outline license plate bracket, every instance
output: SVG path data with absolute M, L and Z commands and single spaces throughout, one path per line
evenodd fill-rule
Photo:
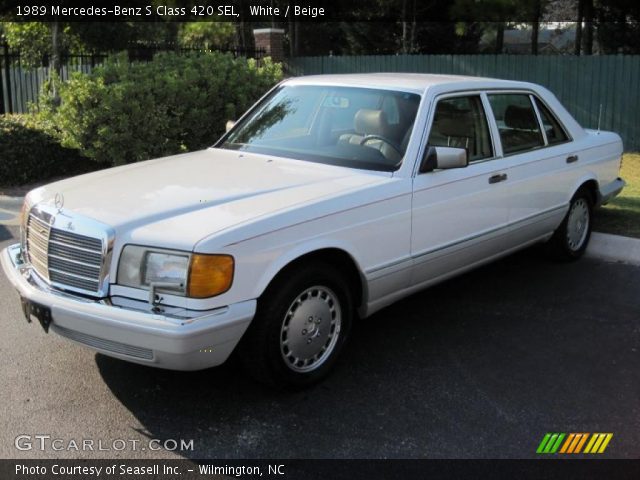
M 34 316 L 36 318 L 46 333 L 48 333 L 49 327 L 52 321 L 51 309 L 48 307 L 38 303 L 30 301 L 24 298 L 21 298 L 22 308 L 27 322 L 31 323 Z

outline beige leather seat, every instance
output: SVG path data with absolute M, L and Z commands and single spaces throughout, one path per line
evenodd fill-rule
M 349 143 L 359 145 L 363 138 L 367 135 L 378 135 L 385 136 L 388 129 L 388 124 L 385 112 L 381 110 L 365 109 L 361 109 L 356 112 L 354 119 L 354 128 L 355 134 L 345 134 L 339 137 L 339 143 Z
M 470 120 L 466 117 L 453 118 L 448 116 L 442 116 L 434 122 L 432 131 L 430 135 L 429 144 L 435 146 L 444 146 L 470 149 L 473 145 L 473 126 Z
M 385 112 L 381 110 L 365 109 L 361 109 L 356 112 L 354 119 L 354 126 L 355 134 L 344 134 L 339 137 L 338 143 L 360 145 L 365 137 L 369 135 L 377 135 L 385 138 L 389 138 L 390 131 Z M 376 149 L 380 151 L 384 157 L 393 162 L 397 162 L 401 160 L 401 155 L 390 145 L 386 142 L 376 139 L 372 139 L 363 145 L 367 147 Z

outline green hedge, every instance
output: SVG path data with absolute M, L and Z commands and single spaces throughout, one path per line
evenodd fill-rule
M 188 56 L 163 52 L 147 63 L 130 63 L 122 57 L 115 57 L 89 75 L 77 73 L 67 82 L 59 84 L 59 107 L 46 98 L 41 103 L 40 119 L 54 126 L 53 132 L 65 146 L 78 149 L 84 155 L 97 161 L 117 165 L 188 151 L 205 148 L 215 142 L 224 132 L 227 119 L 235 119 L 283 76 L 281 66 L 265 59 L 258 65 L 254 59 L 235 58 L 231 54 L 211 53 Z
M 61 176 L 69 176 L 87 172 L 104 166 L 81 156 L 77 150 L 62 147 L 57 139 L 46 133 L 47 127 L 30 115 L 6 115 L 0 117 L 0 186 L 4 187 L 21 185 L 42 181 Z

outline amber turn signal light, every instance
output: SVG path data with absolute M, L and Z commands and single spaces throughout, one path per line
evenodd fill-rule
M 234 260 L 232 256 L 228 255 L 224 255 L 192 254 L 189 271 L 188 280 L 187 296 L 194 298 L 205 298 L 219 295 L 227 291 L 231 287 L 234 274 Z

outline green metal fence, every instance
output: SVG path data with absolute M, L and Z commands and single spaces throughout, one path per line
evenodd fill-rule
M 299 57 L 288 60 L 289 71 L 296 75 L 368 72 L 410 72 L 460 74 L 529 81 L 543 85 L 551 90 L 582 125 L 587 128 L 597 128 L 599 115 L 601 129 L 615 131 L 623 138 L 626 151 L 640 151 L 640 55 L 575 56 L 479 55 L 391 55 L 387 56 L 359 56 Z

